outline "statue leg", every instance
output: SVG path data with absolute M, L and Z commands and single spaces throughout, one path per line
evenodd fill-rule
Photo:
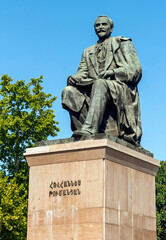
M 67 110 L 69 113 L 71 120 L 71 127 L 72 131 L 79 130 L 81 129 L 83 124 L 85 121 L 87 114 L 88 108 L 88 104 L 86 100 L 88 97 L 88 91 L 86 94 L 86 91 L 81 91 L 81 89 L 77 89 L 77 88 L 72 86 L 68 86 L 64 88 L 62 92 L 62 104 L 63 108 Z
M 93 83 L 93 84 L 91 92 L 91 100 L 87 116 L 83 125 L 80 132 L 78 132 L 78 135 L 94 134 L 99 132 L 99 128 L 103 118 L 107 104 L 110 98 L 108 85 L 107 84 L 105 80 L 101 79 L 97 80 Z M 73 135 L 77 135 L 77 131 L 76 133 Z
M 87 115 L 88 109 L 88 104 L 87 106 L 86 102 L 84 102 L 82 107 L 80 111 L 79 112 L 75 112 L 70 109 L 67 109 L 69 113 L 71 121 L 71 127 L 72 131 L 79 130 L 81 129 L 83 124 L 85 121 Z

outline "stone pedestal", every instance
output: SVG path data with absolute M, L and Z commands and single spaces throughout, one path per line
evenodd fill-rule
M 99 140 L 90 140 L 31 148 L 27 150 L 25 155 L 30 169 L 29 204 L 28 213 L 28 240 L 156 240 L 156 219 L 155 196 L 155 176 L 159 166 L 159 162 L 153 158 L 106 139 Z

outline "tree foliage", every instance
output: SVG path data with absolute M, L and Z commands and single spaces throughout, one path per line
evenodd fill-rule
M 32 79 L 26 85 L 25 81 L 21 80 L 14 83 L 12 79 L 7 75 L 2 75 L 0 83 L 0 161 L 1 165 L 0 178 L 0 240 L 26 240 L 27 224 L 28 183 L 28 167 L 23 154 L 28 147 L 32 147 L 36 141 L 47 140 L 47 136 L 56 136 L 59 129 L 57 126 L 58 122 L 54 121 L 54 112 L 51 108 L 53 103 L 56 99 L 56 96 L 52 97 L 51 94 L 47 94 L 43 92 L 42 81 L 43 83 L 42 77 Z
M 28 184 L 28 178 L 24 171 L 20 171 L 19 173 L 16 173 L 14 177 L 9 180 L 9 178 L 4 176 L 2 172 L 0 172 L 0 235 L 0 239 L 5 240 L 25 240 L 26 238 L 27 226 L 27 208 L 28 196 L 27 192 Z
M 157 234 L 158 240 L 162 240 L 166 239 L 166 163 L 165 161 L 161 161 L 160 164 L 161 165 L 156 176 L 156 203 L 157 221 Z
M 8 171 L 8 174 L 12 175 L 20 170 L 26 168 L 25 158 L 24 160 L 23 153 L 27 147 L 32 147 L 36 141 L 47 140 L 47 136 L 56 136 L 58 130 L 57 123 L 54 119 L 55 115 L 52 109 L 50 109 L 57 96 L 51 97 L 51 94 L 47 94 L 42 91 L 43 87 L 41 86 L 42 80 L 42 76 L 36 79 L 32 78 L 27 85 L 24 80 L 17 81 L 15 84 L 13 81 L 8 75 L 3 75 L 1 79 L 0 86 L 1 86 L 0 91 L 0 159 L 2 163 L 1 168 Z

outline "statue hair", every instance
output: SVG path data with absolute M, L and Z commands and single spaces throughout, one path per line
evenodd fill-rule
M 97 19 L 103 17 L 107 19 L 107 23 L 108 21 L 110 25 L 113 30 L 114 25 L 112 20 L 107 16 L 103 15 L 99 16 L 98 16 L 95 21 L 94 26 L 94 28 L 97 20 Z

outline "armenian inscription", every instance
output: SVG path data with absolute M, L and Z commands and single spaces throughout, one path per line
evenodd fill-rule
M 81 180 L 68 180 L 66 181 L 62 181 L 54 182 L 56 181 L 51 181 L 49 188 L 49 197 L 55 197 L 60 196 L 60 197 L 64 196 L 75 195 L 80 195 L 81 193 L 80 187 L 81 185 Z

